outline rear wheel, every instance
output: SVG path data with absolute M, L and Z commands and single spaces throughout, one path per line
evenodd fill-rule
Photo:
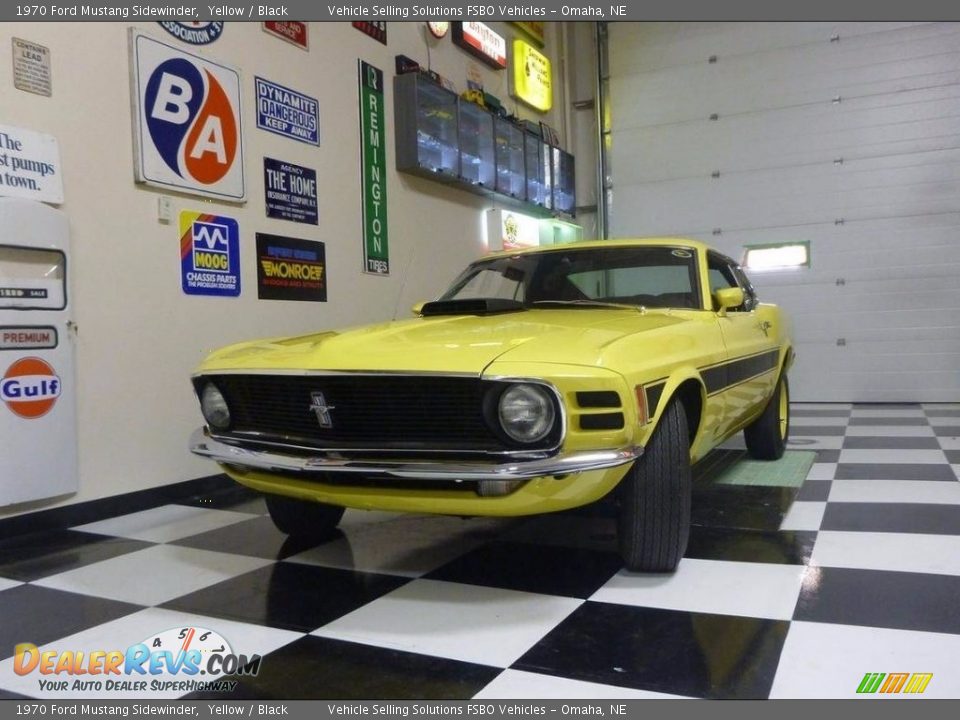
M 776 460 L 782 457 L 789 437 L 789 384 L 785 374 L 779 378 L 777 387 L 763 412 L 751 425 L 744 429 L 744 433 L 747 449 L 751 457 L 761 460 Z
M 297 538 L 319 539 L 328 536 L 338 524 L 344 513 L 344 508 L 326 504 L 300 500 L 276 495 L 267 495 L 265 499 L 271 519 L 277 528 L 282 532 Z
M 628 571 L 669 572 L 675 570 L 685 552 L 690 531 L 691 495 L 690 439 L 684 406 L 675 399 L 666 409 L 641 459 L 637 461 L 621 485 L 620 508 L 618 518 L 618 541 L 621 555 Z

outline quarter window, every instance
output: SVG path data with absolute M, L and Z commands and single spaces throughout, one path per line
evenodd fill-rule
M 708 253 L 708 277 L 711 296 L 721 289 L 736 287 L 743 289 L 745 301 L 742 305 L 729 309 L 733 312 L 751 311 L 755 305 L 755 297 L 749 284 L 744 284 L 741 279 L 745 277 L 736 265 L 728 259 L 713 253 Z M 715 302 L 713 309 L 717 309 Z

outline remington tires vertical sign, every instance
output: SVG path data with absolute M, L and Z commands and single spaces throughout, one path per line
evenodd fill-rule
M 389 270 L 386 176 L 383 72 L 361 60 L 359 64 L 360 113 L 361 139 L 361 173 L 363 196 L 364 272 L 388 276 Z

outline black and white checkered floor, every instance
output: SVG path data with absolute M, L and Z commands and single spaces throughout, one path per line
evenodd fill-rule
M 241 679 L 232 694 L 212 693 L 208 697 L 377 699 L 710 697 L 714 698 L 853 697 L 865 672 L 933 672 L 925 697 L 960 698 L 960 405 L 802 405 L 793 410 L 791 447 L 817 450 L 819 457 L 799 489 L 732 486 L 697 487 L 690 548 L 676 575 L 644 576 L 623 572 L 616 554 L 611 520 L 602 513 L 575 513 L 518 520 L 463 519 L 348 512 L 337 537 L 316 547 L 298 546 L 273 529 L 262 502 L 239 488 L 65 530 L 0 539 L 0 697 L 110 697 L 104 692 L 40 691 L 37 673 L 15 673 L 14 645 L 27 642 L 56 651 L 121 649 L 171 628 L 192 626 L 217 631 L 239 652 L 264 656 L 258 676 Z

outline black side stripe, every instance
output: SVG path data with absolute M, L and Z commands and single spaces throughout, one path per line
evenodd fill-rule
M 779 361 L 779 348 L 756 355 L 746 356 L 708 367 L 699 368 L 709 396 L 715 394 L 776 368 Z M 644 385 L 648 416 L 653 419 L 657 411 L 667 379 L 660 379 Z
M 708 395 L 712 395 L 773 369 L 777 367 L 779 359 L 779 348 L 759 354 L 740 358 L 701 370 Z

